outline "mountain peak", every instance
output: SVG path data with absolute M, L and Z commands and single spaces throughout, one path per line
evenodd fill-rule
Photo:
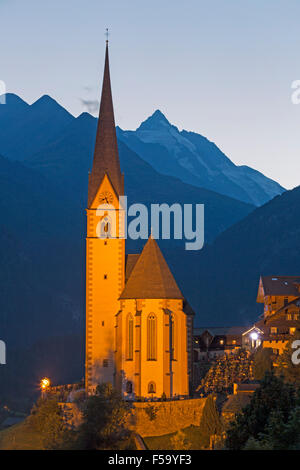
M 43 106 L 47 105 L 47 106 L 51 105 L 55 105 L 53 104 L 60 106 L 54 99 L 49 96 L 50 95 L 44 94 L 46 95 L 43 95 L 39 98 L 33 103 L 32 102 L 32 106 L 36 107 Z
M 27 107 L 29 106 L 27 102 L 17 95 L 13 93 L 6 93 L 5 96 L 5 100 L 6 104 L 12 105 L 15 106 L 20 106 Z M 4 96 L 2 95 L 0 95 L 0 96 Z
M 59 114 L 64 116 L 68 116 L 69 120 L 70 119 L 75 117 L 54 99 L 50 96 L 46 94 L 44 95 L 43 95 L 33 103 L 32 102 L 31 108 L 40 113 L 40 112 L 44 113 L 46 112 L 48 113 L 57 115 L 59 112 Z
M 170 123 L 162 112 L 158 109 L 153 113 L 153 114 L 144 121 L 141 124 L 137 130 L 137 131 L 142 130 L 158 130 L 162 128 L 163 127 L 171 127 Z

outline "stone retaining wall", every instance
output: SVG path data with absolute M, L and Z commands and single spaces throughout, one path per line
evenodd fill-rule
M 174 432 L 191 425 L 199 426 L 206 398 L 200 399 L 191 399 L 174 401 L 158 402 L 134 402 L 133 407 L 132 414 L 129 419 L 128 426 L 143 437 L 163 435 Z

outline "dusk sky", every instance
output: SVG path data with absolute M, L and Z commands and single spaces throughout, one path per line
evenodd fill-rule
M 296 0 L 271 0 L 262 2 L 258 0 L 186 0 L 87 0 L 0 0 L 0 28 L 1 58 L 0 79 L 6 83 L 7 91 L 17 94 L 30 104 L 44 94 L 49 94 L 76 116 L 87 110 L 81 100 L 95 101 L 99 99 L 103 71 L 106 27 L 110 30 L 110 56 L 113 93 L 117 124 L 124 129 L 134 129 L 158 107 L 175 126 L 200 133 L 216 143 L 234 163 L 250 165 L 289 188 L 300 184 L 300 106 L 292 103 L 292 82 L 300 79 L 300 2 Z

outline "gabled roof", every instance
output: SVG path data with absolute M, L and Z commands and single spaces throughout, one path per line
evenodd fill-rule
M 249 334 L 251 331 L 256 330 L 254 331 L 259 331 L 260 334 L 264 334 L 264 332 L 261 328 L 263 327 L 264 322 L 262 322 L 264 321 L 260 322 L 260 326 L 258 326 L 258 323 L 253 325 L 252 327 L 244 331 L 242 335 L 244 335 L 242 336 Z
M 108 43 L 106 44 L 106 51 L 104 73 L 101 99 L 95 146 L 92 171 L 89 177 L 88 198 L 88 208 L 92 204 L 105 174 L 107 174 L 117 194 L 122 195 L 124 191 L 123 184 L 123 176 L 121 173 L 119 159 L 116 133 L 114 115 L 109 68 Z
M 276 296 L 299 296 L 299 291 L 296 285 L 300 285 L 300 276 L 261 276 L 261 285 L 265 296 L 271 295 Z
M 183 295 L 178 287 L 174 278 L 155 240 L 150 236 L 142 252 L 136 261 L 123 291 L 119 299 L 183 299 Z

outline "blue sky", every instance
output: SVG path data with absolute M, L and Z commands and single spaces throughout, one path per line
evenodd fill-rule
M 291 103 L 292 82 L 300 78 L 300 30 L 299 26 L 300 0 L 180 0 L 86 0 L 0 0 L 0 35 L 1 53 L 0 80 L 5 80 L 7 91 L 16 93 L 30 103 L 47 93 L 76 115 L 86 110 L 81 101 L 99 99 L 103 67 L 106 26 L 110 29 L 110 47 L 111 69 L 116 121 L 123 129 L 134 129 L 158 107 L 171 122 L 181 128 L 198 132 L 215 142 L 236 164 L 246 164 L 259 170 L 289 188 L 300 184 L 300 106 Z

